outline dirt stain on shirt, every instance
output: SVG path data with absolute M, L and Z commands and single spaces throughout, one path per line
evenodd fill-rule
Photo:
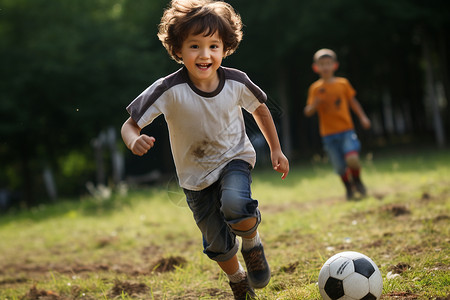
M 215 153 L 221 151 L 216 151 L 220 148 L 220 144 L 215 141 L 207 140 L 203 140 L 193 145 L 191 152 L 192 156 L 198 159 L 201 159 L 214 154 Z
M 192 152 L 191 150 L 191 152 L 194 157 L 198 158 L 202 158 L 206 156 L 207 154 L 207 150 L 210 144 L 210 142 L 206 140 L 204 140 L 194 145 Z

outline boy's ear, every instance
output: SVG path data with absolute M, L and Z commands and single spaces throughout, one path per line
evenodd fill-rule
M 312 66 L 312 68 L 315 73 L 319 73 L 319 69 L 316 63 L 313 63 Z
M 181 51 L 181 50 L 177 51 L 173 51 L 172 53 L 173 53 L 181 60 L 182 60 Z
M 339 67 L 339 62 L 335 62 L 333 65 L 333 71 L 336 71 Z

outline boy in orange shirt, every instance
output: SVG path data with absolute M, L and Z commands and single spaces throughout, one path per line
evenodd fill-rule
M 304 114 L 309 117 L 317 112 L 319 117 L 319 123 L 320 133 L 325 150 L 328 154 L 336 172 L 341 177 L 346 189 L 346 196 L 348 200 L 353 199 L 355 190 L 363 196 L 366 195 L 366 189 L 360 178 L 360 172 L 361 166 L 359 158 L 360 143 L 354 130 L 354 126 L 351 115 L 350 109 L 357 115 L 364 129 L 370 129 L 371 123 L 361 106 L 355 97 L 356 92 L 346 78 L 339 77 L 335 77 L 334 73 L 337 69 L 339 65 L 335 52 L 329 49 L 321 49 L 315 53 L 312 68 L 321 77 L 309 87 L 307 104 L 304 110 Z

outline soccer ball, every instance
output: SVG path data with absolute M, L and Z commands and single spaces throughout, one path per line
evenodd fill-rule
M 360 299 L 369 300 L 375 300 L 381 298 L 383 282 L 381 274 L 376 264 L 367 256 L 357 252 L 349 251 L 339 253 L 333 256 L 326 261 L 320 271 L 319 275 L 318 284 L 320 293 L 323 299 L 328 300 L 356 300 Z

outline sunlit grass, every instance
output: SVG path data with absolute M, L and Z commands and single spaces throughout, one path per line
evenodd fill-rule
M 442 151 L 380 157 L 364 158 L 363 178 L 369 189 L 369 196 L 361 201 L 345 201 L 343 188 L 327 163 L 316 161 L 309 164 L 292 165 L 288 179 L 282 181 L 276 172 L 259 167 L 253 174 L 253 197 L 259 201 L 262 214 L 260 232 L 272 270 L 272 279 L 267 288 L 257 291 L 261 299 L 320 299 L 316 283 L 321 265 L 332 255 L 341 251 L 353 250 L 366 254 L 377 263 L 384 277 L 384 299 L 400 295 L 425 299 L 448 296 L 450 292 L 449 224 L 450 214 L 450 153 Z M 201 238 L 190 211 L 184 203 L 181 189 L 164 186 L 130 191 L 125 197 L 117 193 L 108 199 L 83 198 L 78 201 L 65 201 L 53 206 L 42 206 L 27 212 L 13 212 L 0 218 L 0 299 L 28 299 L 33 287 L 38 291 L 51 292 L 65 299 L 193 299 L 229 299 L 231 295 L 226 276 L 202 252 Z M 162 273 L 154 272 L 156 261 L 171 257 L 182 257 L 187 263 L 175 267 L 174 271 Z M 132 288 L 118 295 L 113 293 L 120 287 L 116 283 L 143 284 L 145 292 L 134 293 Z M 400 265 L 407 266 L 396 276 L 392 272 Z

